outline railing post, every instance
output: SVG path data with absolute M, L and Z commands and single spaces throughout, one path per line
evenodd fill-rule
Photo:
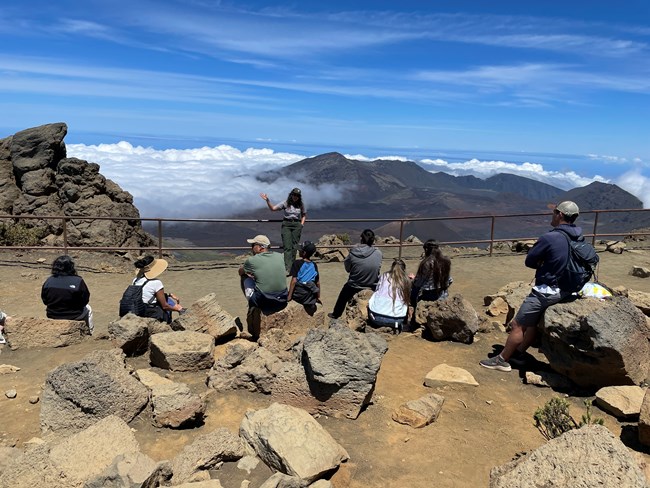
M 62 220 L 63 228 L 63 240 L 64 256 L 68 254 L 67 246 L 68 248 L 67 237 L 67 226 L 66 221 L 68 220 L 64 217 Z
M 599 216 L 599 212 L 596 212 L 595 218 L 594 221 L 593 233 L 592 240 L 592 246 L 595 246 L 596 237 L 597 233 L 597 228 Z
M 491 216 L 491 226 L 490 237 L 489 252 L 489 256 L 492 256 L 493 252 L 494 236 L 494 231 L 496 218 L 493 214 L 493 216 Z
M 404 220 L 400 220 L 400 226 L 399 241 L 399 245 L 398 258 L 402 259 L 402 250 L 403 234 Z
M 158 218 L 158 250 L 159 258 L 163 258 L 162 244 L 163 240 L 162 231 L 162 220 Z

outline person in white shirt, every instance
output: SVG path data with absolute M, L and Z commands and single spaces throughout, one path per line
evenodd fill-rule
M 371 297 L 368 306 L 368 317 L 371 325 L 377 327 L 391 327 L 395 333 L 400 333 L 407 320 L 408 315 L 411 285 L 411 281 L 408 277 L 406 271 L 406 263 L 401 259 L 395 259 L 392 264 L 390 271 L 383 273 L 380 277 L 375 291 Z
M 151 256 L 147 256 L 135 262 L 136 272 L 136 276 L 132 283 L 133 285 L 142 286 L 142 300 L 147 305 L 144 316 L 154 318 L 171 324 L 171 315 L 172 311 L 183 312 L 184 310 L 180 304 L 180 300 L 173 294 L 166 294 L 164 290 L 164 284 L 157 277 L 168 268 L 168 262 L 163 259 L 155 259 Z

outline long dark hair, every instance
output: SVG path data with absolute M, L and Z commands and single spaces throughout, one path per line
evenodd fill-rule
M 436 241 L 432 239 L 426 241 L 423 246 L 425 255 L 419 264 L 416 276 L 424 282 L 432 281 L 439 290 L 446 290 L 449 285 L 449 281 L 451 265 L 451 260 L 447 257 L 443 255 Z
M 134 265 L 138 270 L 138 276 L 143 276 L 144 274 L 144 268 L 150 264 L 154 261 L 154 257 L 150 255 L 148 255 L 136 261 L 135 261 Z
M 77 276 L 77 272 L 75 268 L 74 261 L 70 257 L 66 255 L 62 255 L 55 259 L 52 265 L 52 275 L 56 277 L 61 276 Z
M 296 193 L 295 194 L 293 190 L 288 194 L 287 199 L 287 206 L 293 206 L 302 210 L 304 209 L 303 204 L 302 197 L 301 193 Z M 294 201 L 291 197 L 294 195 L 297 196 L 297 200 Z

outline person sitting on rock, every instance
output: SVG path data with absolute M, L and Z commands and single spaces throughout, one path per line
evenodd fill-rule
M 406 273 L 406 264 L 402 259 L 396 258 L 393 262 L 389 271 L 381 275 L 375 291 L 371 297 L 368 304 L 368 319 L 371 325 L 375 327 L 391 327 L 394 333 L 400 334 L 407 320 L 409 308 L 409 300 L 411 289 L 411 281 Z
M 311 261 L 311 257 L 316 253 L 316 247 L 311 241 L 306 241 L 299 246 L 299 251 L 300 259 L 294 261 L 290 271 L 291 279 L 288 295 L 288 301 L 293 300 L 303 305 L 305 310 L 309 315 L 313 316 L 317 309 L 317 303 L 322 303 L 320 300 L 320 285 L 318 269 L 317 265 Z
M 74 262 L 69 256 L 63 255 L 55 259 L 52 265 L 51 273 L 42 286 L 41 295 L 42 301 L 46 307 L 46 316 L 51 319 L 72 320 L 86 321 L 90 335 L 94 332 L 93 313 L 89 304 L 90 292 L 85 282 L 77 273 Z
M 352 248 L 344 261 L 345 270 L 349 273 L 349 278 L 341 290 L 338 297 L 333 310 L 328 316 L 334 319 L 340 318 L 344 311 L 347 304 L 357 293 L 363 289 L 371 289 L 374 291 L 378 282 L 382 259 L 382 252 L 373 246 L 375 238 L 374 232 L 370 229 L 366 229 L 361 233 L 360 244 Z
M 485 368 L 503 371 L 511 371 L 510 361 L 522 362 L 527 349 L 535 340 L 537 333 L 537 326 L 547 308 L 572 296 L 572 292 L 560 289 L 557 279 L 566 267 L 569 259 L 569 247 L 564 233 L 574 240 L 582 236 L 582 229 L 574 224 L 579 214 L 578 205 L 571 201 L 563 201 L 556 206 L 552 213 L 551 226 L 564 232 L 558 232 L 550 231 L 542 235 L 528 253 L 525 259 L 525 265 L 536 270 L 535 283 L 529 295 L 525 298 L 516 315 L 510 323 L 511 330 L 501 353 L 490 358 L 482 360 L 478 363 Z
M 9 317 L 2 311 L 0 311 L 0 344 L 5 344 L 6 340 L 3 334 L 4 328 L 6 322 Z
M 164 259 L 156 259 L 152 256 L 148 255 L 141 259 L 137 260 L 134 264 L 136 268 L 136 276 L 131 284 L 138 286 L 142 286 L 142 300 L 146 306 L 144 313 L 144 317 L 154 318 L 162 322 L 171 323 L 173 311 L 181 313 L 185 310 L 181 305 L 178 297 L 173 294 L 165 294 L 163 282 L 156 278 L 166 270 L 168 266 L 168 262 Z
M 278 312 L 287 306 L 288 295 L 283 256 L 278 253 L 270 251 L 270 241 L 266 235 L 258 235 L 246 241 L 252 246 L 253 256 L 249 257 L 239 269 L 241 280 L 242 289 L 248 301 L 249 307 L 247 317 L 248 332 L 255 341 L 259 338 L 261 322 L 261 313 L 268 314 Z
M 410 299 L 411 305 L 416 309 L 418 301 L 433 301 L 448 298 L 448 288 L 454 282 L 450 275 L 451 261 L 448 257 L 444 256 L 437 243 L 434 239 L 429 239 L 423 244 L 424 256 L 419 264 L 416 275 L 412 274 L 408 276 L 413 280 Z

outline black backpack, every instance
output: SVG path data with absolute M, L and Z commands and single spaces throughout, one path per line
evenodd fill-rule
M 149 281 L 148 279 L 140 285 L 133 284 L 128 286 L 124 292 L 119 304 L 119 316 L 122 317 L 130 312 L 138 316 L 145 316 L 145 313 L 147 306 L 143 301 L 142 297 L 143 287 Z
M 557 227 L 554 231 L 559 231 L 566 237 L 569 247 L 569 252 L 567 264 L 563 271 L 558 276 L 558 285 L 561 291 L 570 292 L 578 292 L 591 278 L 596 275 L 596 268 L 599 261 L 599 257 L 592 245 L 585 241 L 584 236 L 581 235 L 574 241 L 567 232 Z

